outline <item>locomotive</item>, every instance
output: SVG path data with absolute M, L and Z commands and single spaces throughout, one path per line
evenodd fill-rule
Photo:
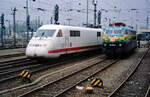
M 104 50 L 106 55 L 109 56 L 120 55 L 125 54 L 132 50 L 134 50 L 137 46 L 136 36 L 136 32 L 135 29 L 134 31 L 132 27 L 125 25 L 127 24 L 121 23 L 118 22 L 118 23 L 111 24 L 107 27 L 104 28 L 103 44 Z
M 65 54 L 75 53 L 80 52 L 97 49 L 102 47 L 102 35 L 103 37 L 102 29 L 89 28 L 81 27 L 66 26 L 60 25 L 44 25 L 40 27 L 35 34 L 31 39 L 28 44 L 26 50 L 26 56 L 30 58 L 57 58 L 62 55 Z

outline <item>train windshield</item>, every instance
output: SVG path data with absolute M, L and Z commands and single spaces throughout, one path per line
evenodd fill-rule
M 34 36 L 35 37 L 52 37 L 54 34 L 56 30 L 38 30 Z
M 121 34 L 121 30 L 114 30 L 114 34 Z
M 109 35 L 121 35 L 122 34 L 121 30 L 107 30 L 105 31 L 106 33 L 104 34 Z
M 106 34 L 112 34 L 113 32 L 113 30 L 106 30 Z

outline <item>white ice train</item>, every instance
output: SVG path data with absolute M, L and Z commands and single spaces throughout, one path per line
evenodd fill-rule
M 103 37 L 102 29 L 89 28 L 81 27 L 66 26 L 60 25 L 44 25 L 38 29 L 36 33 L 32 38 L 27 46 L 26 51 L 26 56 L 32 58 L 39 58 L 37 57 L 46 58 L 56 58 L 63 54 L 67 54 L 79 52 L 96 49 L 101 48 L 102 42 L 102 35 Z

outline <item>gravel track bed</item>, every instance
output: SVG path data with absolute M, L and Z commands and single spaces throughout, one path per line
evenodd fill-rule
M 65 72 L 61 74 L 61 77 L 65 77 L 62 79 L 58 81 L 43 88 L 37 91 L 30 93 L 32 94 L 26 95 L 24 96 L 27 97 L 53 97 L 65 89 L 79 82 L 80 82 L 80 80 L 84 79 L 90 76 L 96 72 L 98 72 L 98 71 L 103 69 L 104 68 L 108 67 L 111 63 L 115 62 L 117 60 L 108 60 L 103 62 L 101 61 L 104 61 L 99 58 L 93 60 L 89 60 L 85 63 L 83 63 L 87 66 L 81 66 L 81 65 L 77 68 L 75 70 L 71 70 L 65 71 Z M 68 76 L 66 75 L 71 75 L 69 74 L 74 74 L 70 76 Z M 85 68 L 89 66 L 90 66 L 90 68 Z M 66 76 L 67 76 L 66 78 L 65 75 Z
M 52 72 L 62 69 L 69 66 L 72 66 L 81 62 L 95 57 L 99 55 L 97 54 L 92 55 L 94 54 L 88 56 L 84 57 L 86 56 L 82 57 L 84 56 L 76 58 L 69 61 L 65 64 L 59 65 L 60 66 L 55 66 L 51 68 L 45 70 L 34 74 L 32 77 L 32 81 L 33 81 L 39 77 Z M 19 86 L 25 84 L 25 82 L 24 84 L 20 78 L 16 78 L 18 79 L 11 80 L 5 83 L 3 83 L 1 87 L 3 87 L 3 91 L 5 89 L 9 89 L 13 87 Z M 11 96 L 11 94 L 9 97 L 14 97 L 16 96 Z M 101 57 L 104 57 L 104 55 L 101 55 Z M 31 89 L 32 89 L 35 87 L 33 86 Z M 25 90 L 28 91 L 28 89 Z M 9 96 L 5 96 L 7 97 Z M 55 77 L 54 78 L 55 80 Z
M 135 53 L 130 56 L 128 57 L 130 58 L 123 59 L 110 67 L 111 68 L 107 68 L 104 72 L 98 73 L 100 74 L 95 75 L 95 77 L 100 78 L 103 80 L 104 88 L 94 88 L 94 93 L 90 94 L 86 94 L 85 92 L 85 88 L 83 90 L 79 90 L 74 87 L 74 88 L 67 92 L 62 96 L 60 97 L 107 97 L 113 90 L 119 86 L 122 81 L 124 81 L 124 79 L 128 76 L 140 59 L 142 56 L 144 52 L 145 54 L 146 49 L 144 48 L 140 48 L 142 49 L 138 49 L 137 48 L 136 53 Z M 80 84 L 79 85 L 79 86 L 83 86 L 84 87 L 90 86 L 90 82 L 88 81 L 86 81 Z M 129 97 L 127 96 L 126 96 L 124 97 Z
M 117 93 L 116 92 L 114 96 L 111 97 L 145 97 L 145 95 L 150 84 L 150 67 L 149 69 L 150 65 L 150 51 L 148 51 L 148 54 L 147 54 L 142 62 L 136 71 L 127 81 Z

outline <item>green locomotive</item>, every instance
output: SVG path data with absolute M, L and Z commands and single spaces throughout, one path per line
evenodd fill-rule
M 104 50 L 105 50 L 105 54 L 109 56 L 112 55 L 124 54 L 127 53 L 132 50 L 136 48 L 137 46 L 136 35 L 136 31 L 132 29 L 134 28 L 127 26 L 125 25 L 127 24 L 121 23 L 113 23 L 115 24 L 110 24 L 109 26 L 104 28 L 103 44 Z

